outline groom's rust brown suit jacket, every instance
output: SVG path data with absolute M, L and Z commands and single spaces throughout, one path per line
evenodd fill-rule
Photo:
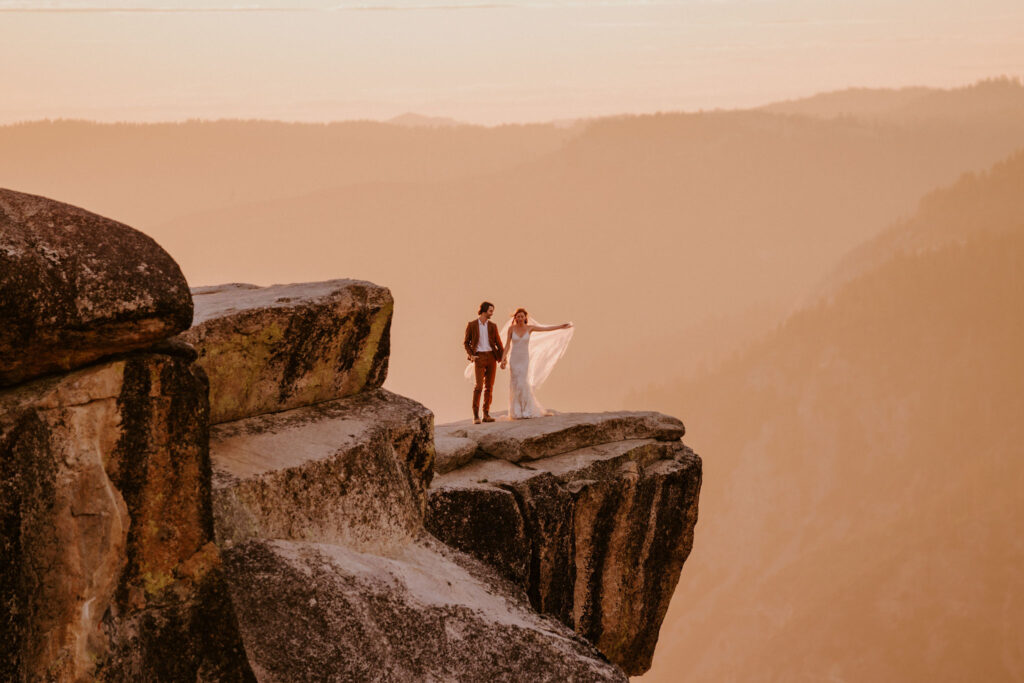
M 474 319 L 467 324 L 464 343 L 464 346 L 469 356 L 476 356 L 479 339 L 479 330 L 478 319 Z M 503 356 L 504 350 L 500 340 L 499 332 L 496 324 L 488 320 L 487 325 L 489 338 L 493 353 L 496 361 L 500 362 Z

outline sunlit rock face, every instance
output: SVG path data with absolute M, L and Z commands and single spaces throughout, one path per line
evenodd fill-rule
M 186 282 L 176 262 L 149 237 L 125 225 L 67 204 L 0 188 L 0 386 L 10 386 L 47 373 L 72 370 L 111 354 L 145 347 L 189 327 L 192 320 L 192 302 Z
M 336 280 L 324 282 L 258 287 L 252 285 L 234 284 L 193 289 L 196 315 L 194 326 L 180 337 L 197 348 L 200 364 L 211 378 L 211 420 L 213 424 L 299 407 L 346 396 L 383 385 L 387 372 L 393 299 L 387 289 L 368 282 L 352 280 Z
M 236 544 L 253 537 L 289 539 L 339 543 L 362 550 L 384 548 L 420 535 L 433 457 L 433 414 L 420 404 L 380 388 L 345 398 L 297 409 L 218 425 L 212 428 L 213 496 L 218 541 L 222 544 Z
M 462 423 L 437 427 L 440 434 L 477 441 L 477 457 L 468 464 L 435 478 L 430 493 L 426 526 L 435 536 L 493 566 L 507 579 L 525 587 L 534 607 L 561 620 L 595 644 L 604 655 L 632 675 L 649 669 L 661 624 L 684 562 L 692 547 L 701 477 L 701 460 L 680 441 L 684 426 L 676 419 L 651 413 L 560 414 L 539 419 L 476 425 Z
M 209 482 L 207 385 L 188 357 L 138 352 L 121 359 L 0 391 L 0 550 L 4 560 L 0 574 L 0 602 L 4 607 L 0 633 L 0 680 L 141 680 L 146 675 L 162 681 L 244 675 L 247 668 L 230 611 L 213 534 Z

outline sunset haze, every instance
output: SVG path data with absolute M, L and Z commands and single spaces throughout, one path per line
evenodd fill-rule
M 519 305 L 545 324 L 574 322 L 573 340 L 537 397 L 557 412 L 660 411 L 686 423 L 685 442 L 703 458 L 698 524 L 645 681 L 1024 681 L 1024 459 L 1024 83 L 1024 4 L 1018 0 L 742 0 L 433 2 L 124 0 L 0 1 L 0 187 L 67 202 L 142 230 L 171 254 L 192 287 L 230 283 L 269 285 L 353 278 L 387 287 L 394 300 L 384 387 L 429 407 L 438 425 L 472 417 L 462 333 L 484 299 L 495 303 L 499 328 Z M 509 373 L 498 371 L 494 412 L 508 408 Z
M 1022 75 L 1024 52 L 1019 36 L 1024 22 L 1024 6 L 1014 0 L 836 0 L 669 0 L 649 2 L 584 2 L 568 0 L 445 3 L 423 0 L 372 3 L 352 0 L 254 0 L 246 3 L 161 0 L 2 0 L 0 8 L 0 91 L 5 93 L 0 122 L 57 117 L 131 121 L 159 121 L 192 118 L 262 118 L 315 121 L 391 118 L 409 111 L 487 125 L 658 111 L 744 107 L 850 87 L 957 86 L 995 75 Z

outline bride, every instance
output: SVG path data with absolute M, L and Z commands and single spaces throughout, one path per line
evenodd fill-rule
M 514 419 L 541 417 L 549 414 L 537 400 L 533 391 L 544 382 L 557 362 L 563 355 L 573 334 L 573 323 L 545 327 L 530 319 L 525 308 L 518 308 L 507 326 L 507 338 L 504 357 L 501 363 L 502 370 L 510 365 L 510 395 L 509 418 Z M 541 334 L 536 340 L 531 341 L 531 336 L 535 333 Z

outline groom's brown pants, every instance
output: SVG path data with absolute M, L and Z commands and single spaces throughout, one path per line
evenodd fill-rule
M 473 396 L 473 413 L 475 419 L 479 417 L 478 406 L 483 392 L 483 414 L 488 417 L 492 399 L 492 395 L 497 366 L 493 352 L 481 352 L 476 356 L 475 365 L 475 384 Z

